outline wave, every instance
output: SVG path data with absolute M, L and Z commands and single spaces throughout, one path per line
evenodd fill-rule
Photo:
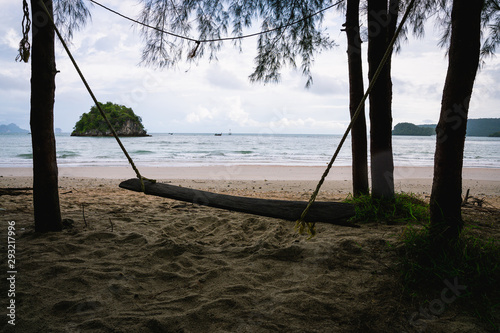
M 132 151 L 131 154 L 140 154 L 138 155 L 147 154 L 155 154 L 155 152 L 154 151 L 146 150 L 135 150 L 137 151 Z
M 126 145 L 132 158 L 145 165 L 199 164 L 265 164 L 294 165 L 325 165 L 330 159 L 336 144 L 330 143 L 336 136 L 273 136 L 235 135 L 225 140 L 215 139 L 212 133 L 207 135 L 156 136 L 143 140 L 129 140 Z M 57 148 L 58 163 L 66 165 L 117 165 L 126 164 L 126 159 L 112 138 L 104 138 L 100 141 L 90 137 L 71 137 L 67 134 L 58 137 Z M 393 143 L 394 164 L 398 166 L 433 166 L 435 146 L 435 138 L 421 137 L 408 139 L 394 136 Z M 482 138 L 474 138 L 465 142 L 464 167 L 498 167 L 500 159 L 500 139 Z M 0 137 L 0 164 L 5 165 L 27 165 L 33 160 L 30 135 L 8 135 Z M 346 140 L 346 144 L 334 165 L 351 165 L 351 151 L 350 142 Z
M 216 157 L 227 156 L 222 152 L 218 151 L 215 151 L 211 152 L 203 156 L 204 157 Z
M 252 154 L 255 152 L 251 150 L 242 150 L 240 151 L 233 151 L 233 153 L 238 154 L 244 154 L 242 155 Z
M 58 151 L 57 154 L 57 158 L 62 158 L 60 159 L 75 157 L 80 156 L 80 154 L 76 152 L 70 151 Z
M 31 159 L 33 158 L 33 154 L 31 153 L 26 153 L 22 154 L 19 154 L 15 156 L 23 159 Z

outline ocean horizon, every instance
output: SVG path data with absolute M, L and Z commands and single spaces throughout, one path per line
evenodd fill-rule
M 135 163 L 139 166 L 155 166 L 159 167 L 174 166 L 233 165 L 274 165 L 297 166 L 327 166 L 343 135 L 315 134 L 292 134 L 218 133 L 219 135 L 212 133 L 151 133 L 149 137 L 124 137 L 120 138 Z M 59 166 L 73 167 L 96 166 L 125 166 L 129 163 L 113 137 L 71 137 L 69 133 L 56 134 L 57 160 Z M 432 166 L 436 141 L 436 136 L 393 136 L 393 153 L 395 166 Z M 500 138 L 480 137 L 466 137 L 463 167 L 500 168 Z M 0 167 L 32 167 L 31 135 L 27 134 L 1 134 Z M 351 166 L 351 145 L 349 136 L 333 166 Z

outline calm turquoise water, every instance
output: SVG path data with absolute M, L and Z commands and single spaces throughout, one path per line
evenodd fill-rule
M 239 134 L 216 136 L 212 134 L 152 134 L 152 137 L 130 138 L 122 138 L 123 143 L 138 166 L 171 166 L 253 164 L 320 166 L 327 165 L 341 138 L 339 135 L 275 135 Z M 58 163 L 61 166 L 125 166 L 129 164 L 113 138 L 72 137 L 68 134 L 56 135 Z M 392 138 L 395 166 L 432 166 L 435 146 L 435 137 L 418 137 L 396 136 Z M 469 137 L 466 141 L 464 167 L 477 167 L 500 168 L 500 138 Z M 31 135 L 27 134 L 0 135 L 0 167 L 32 167 Z M 349 137 L 334 165 L 341 166 L 351 165 Z

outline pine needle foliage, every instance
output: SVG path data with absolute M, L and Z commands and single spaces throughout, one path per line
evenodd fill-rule
M 74 32 L 84 27 L 91 18 L 91 14 L 86 1 L 80 0 L 53 0 L 55 21 L 58 28 L 62 33 L 66 40 L 72 40 Z
M 142 27 L 141 32 L 146 45 L 143 51 L 142 64 L 158 68 L 173 67 L 184 58 L 190 61 L 198 59 L 207 54 L 210 60 L 215 60 L 224 40 L 235 37 L 240 39 L 232 39 L 233 44 L 241 50 L 241 39 L 256 22 L 260 23 L 260 31 L 265 33 L 259 34 L 257 44 L 257 53 L 254 72 L 250 76 L 251 81 L 261 81 L 265 83 L 281 81 L 281 69 L 285 66 L 296 68 L 300 67 L 302 74 L 307 77 L 306 87 L 312 85 L 311 67 L 314 61 L 314 56 L 324 50 L 330 49 L 335 45 L 322 25 L 324 16 L 322 10 L 334 3 L 330 0 L 299 1 L 263 0 L 192 0 L 188 1 L 174 0 L 141 0 L 143 8 L 139 18 L 139 22 L 156 28 Z
M 414 27 L 420 26 L 420 31 L 423 32 L 423 24 L 427 18 L 434 16 L 437 23 L 441 30 L 441 37 L 438 45 L 448 50 L 451 36 L 451 12 L 452 0 L 423 0 L 419 6 L 421 10 L 414 15 L 415 21 L 422 22 Z M 500 2 L 497 0 L 486 0 L 481 15 L 482 32 L 481 59 L 483 65 L 487 57 L 491 57 L 495 54 L 497 46 L 500 44 Z M 422 16 L 421 13 L 428 13 Z

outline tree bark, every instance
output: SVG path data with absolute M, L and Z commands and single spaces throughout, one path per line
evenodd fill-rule
M 437 242 L 444 240 L 457 240 L 463 227 L 463 221 L 461 215 L 462 173 L 464 148 L 469 107 L 470 100 L 479 63 L 481 38 L 481 16 L 484 0 L 469 1 L 465 0 L 454 0 L 452 11 L 452 28 L 449 52 L 449 64 L 443 93 L 440 117 L 436 130 L 437 138 L 434 165 L 434 174 L 430 204 L 431 218 L 431 236 Z
M 56 69 L 54 47 L 54 29 L 37 0 L 31 0 L 33 24 L 32 31 L 32 41 L 31 64 L 32 68 L 31 85 L 31 105 L 30 120 L 33 155 L 33 193 L 35 230 L 39 232 L 56 231 L 62 230 L 62 224 L 59 201 L 58 184 L 58 171 L 56 157 L 56 147 L 53 120 L 53 110 L 55 94 L 55 81 Z M 52 1 L 50 0 L 44 3 L 52 16 Z
M 383 69 L 369 97 L 370 107 L 369 113 L 370 117 L 370 144 L 371 162 L 372 196 L 378 198 L 394 198 L 394 169 L 392 147 L 392 91 L 391 68 L 391 60 L 389 59 Z M 390 7 L 387 0 L 368 0 L 368 32 L 369 42 L 368 49 L 369 77 L 371 81 L 378 67 L 393 36 L 398 13 L 399 0 L 390 0 Z
M 351 119 L 354 115 L 358 106 L 364 95 L 361 43 L 359 20 L 359 4 L 360 0 L 347 0 L 345 29 L 348 43 L 347 49 L 349 76 L 350 111 Z M 353 194 L 356 198 L 356 196 L 369 193 L 368 172 L 367 141 L 367 137 L 365 113 L 363 103 L 362 110 L 357 119 L 352 126 L 351 132 L 352 164 Z

